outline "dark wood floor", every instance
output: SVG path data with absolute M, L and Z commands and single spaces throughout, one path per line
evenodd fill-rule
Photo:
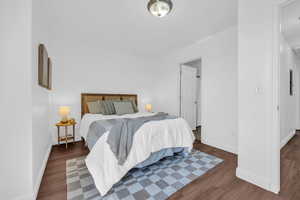
M 224 162 L 182 189 L 169 198 L 172 200 L 254 200 L 300 200 L 300 134 L 298 133 L 281 152 L 281 172 L 282 181 L 280 194 L 276 195 L 262 189 L 237 178 L 236 178 L 235 174 L 237 163 L 237 157 L 234 155 L 200 143 L 195 143 L 195 148 L 199 150 L 216 156 L 225 160 Z M 65 164 L 66 160 L 88 154 L 88 152 L 82 143 L 75 143 L 67 150 L 62 146 L 57 146 L 53 147 L 45 172 L 38 195 L 38 200 L 66 200 L 66 189 Z

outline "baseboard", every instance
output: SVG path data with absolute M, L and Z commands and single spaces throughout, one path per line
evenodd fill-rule
M 209 142 L 203 138 L 202 138 L 201 142 L 204 144 L 206 144 L 206 145 L 214 147 L 230 153 L 237 154 L 237 150 L 236 150 L 233 148 L 222 144 L 222 145 L 215 142 L 209 141 Z
M 63 144 L 65 144 L 65 142 L 60 142 L 60 143 L 59 145 L 57 141 L 53 141 L 52 146 L 57 146 Z M 74 140 L 75 144 L 77 142 L 81 142 L 82 140 L 82 138 L 75 138 L 75 142 Z M 73 141 L 69 142 L 67 143 L 73 143 L 71 142 Z
M 253 173 L 246 170 L 240 169 L 242 168 L 237 168 L 236 172 L 236 176 L 241 179 L 246 181 L 259 187 L 263 189 L 267 190 L 276 194 L 278 194 L 280 191 L 280 187 L 279 185 L 275 185 L 271 183 L 268 182 L 268 180 Z
M 267 180 L 268 179 L 266 179 L 246 170 L 240 169 L 242 168 L 237 168 L 236 172 L 236 176 L 241 179 L 253 184 L 262 188 L 266 190 L 271 191 L 271 187 L 270 189 L 269 184 Z
M 279 194 L 280 190 L 280 186 L 278 185 L 271 184 L 270 189 L 270 191 L 276 194 Z
M 281 142 L 281 148 L 282 148 L 293 138 L 296 133 L 296 130 L 292 131 L 289 133 L 290 134 L 286 136 Z
M 77 143 L 84 141 L 81 139 L 75 139 L 75 141 L 73 142 L 68 142 L 68 144 Z M 56 143 L 51 145 L 54 147 L 54 146 L 58 146 L 65 145 L 65 142 L 61 142 L 60 144 Z
M 44 173 L 45 169 L 47 165 L 48 159 L 50 155 L 52 147 L 52 145 L 49 145 L 49 146 L 46 153 L 43 161 L 42 166 L 40 170 L 37 178 L 36 185 L 34 187 L 32 196 L 34 200 L 37 198 L 38 193 L 40 186 Z

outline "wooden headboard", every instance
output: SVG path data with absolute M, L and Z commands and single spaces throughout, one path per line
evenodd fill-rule
M 135 101 L 136 105 L 138 105 L 137 96 L 138 95 L 132 94 L 104 94 L 86 93 L 82 93 L 81 96 L 81 116 L 82 118 L 84 114 L 89 113 L 88 107 L 86 103 L 91 102 L 99 100 L 122 100 L 120 101 L 127 100 L 131 100 Z

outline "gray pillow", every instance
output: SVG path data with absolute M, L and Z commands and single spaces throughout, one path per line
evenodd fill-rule
M 132 104 L 134 112 L 138 112 L 138 109 L 135 101 L 134 100 L 130 100 Z
M 124 101 L 120 100 L 116 101 L 113 102 L 130 102 L 132 105 L 133 110 L 135 113 L 139 112 L 139 110 L 136 105 L 135 101 L 131 99 L 125 99 Z
M 134 110 L 131 102 L 127 101 L 122 101 L 124 102 L 114 102 L 113 104 L 115 108 L 116 112 L 116 114 L 121 115 L 126 114 L 130 114 L 134 113 Z
M 111 115 L 116 114 L 116 112 L 114 106 L 113 101 L 107 100 L 109 101 L 99 101 L 100 105 L 102 105 L 104 109 L 105 113 L 105 115 Z
M 117 100 L 113 102 L 130 102 L 132 105 L 132 107 L 135 113 L 139 112 L 138 111 L 137 105 L 136 105 L 135 101 L 130 99 L 127 99 L 123 101 L 121 100 Z
M 104 110 L 101 106 L 98 101 L 93 101 L 95 102 L 88 102 L 87 104 L 89 111 L 89 113 L 94 114 L 104 114 Z

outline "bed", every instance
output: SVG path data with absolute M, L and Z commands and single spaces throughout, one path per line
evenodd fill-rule
M 104 101 L 129 101 L 134 102 L 137 106 L 137 95 L 131 94 L 85 94 L 81 94 L 81 111 L 82 119 L 80 127 L 80 133 L 90 151 L 85 160 L 87 167 L 94 180 L 96 187 L 103 197 L 106 193 L 111 189 L 113 185 L 120 181 L 129 170 L 136 167 L 140 168 L 150 165 L 166 156 L 171 156 L 176 153 L 189 153 L 192 149 L 193 143 L 195 138 L 190 127 L 184 119 L 172 116 L 162 113 L 148 113 L 138 112 L 130 114 L 116 115 L 91 114 L 88 106 L 89 102 Z M 116 131 L 120 127 L 123 129 L 125 124 L 127 132 Z M 111 135 L 115 135 L 121 134 L 117 139 Z M 105 125 L 111 129 L 105 129 Z M 121 144 L 126 143 L 124 148 Z M 131 142 L 128 138 L 132 137 Z M 116 123 L 113 125 L 110 123 Z

